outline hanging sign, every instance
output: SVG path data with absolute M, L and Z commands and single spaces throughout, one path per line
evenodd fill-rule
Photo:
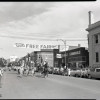
M 58 49 L 58 45 L 41 45 L 29 44 L 20 43 L 16 43 L 15 42 L 14 47 L 23 48 L 28 48 L 41 49 Z
M 57 54 L 56 57 L 57 58 L 62 58 L 61 54 Z

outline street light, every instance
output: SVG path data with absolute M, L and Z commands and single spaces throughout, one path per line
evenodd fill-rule
M 61 39 L 57 39 L 57 41 L 60 40 L 64 43 L 65 47 L 65 67 L 66 65 L 66 40 Z

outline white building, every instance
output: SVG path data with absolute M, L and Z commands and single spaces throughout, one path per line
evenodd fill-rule
M 95 23 L 91 24 L 91 20 L 89 20 L 89 25 L 87 29 L 85 30 L 89 32 L 88 37 L 88 41 L 89 55 L 89 66 L 94 67 L 100 67 L 100 21 L 99 21 Z
M 15 60 L 19 57 L 15 56 L 10 56 L 10 62 L 16 61 Z

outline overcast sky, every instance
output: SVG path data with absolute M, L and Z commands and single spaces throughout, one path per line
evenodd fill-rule
M 0 56 L 5 58 L 9 58 L 10 56 L 15 55 L 19 57 L 26 55 L 29 52 L 35 51 L 32 49 L 24 48 L 20 48 L 14 47 L 14 44 L 17 43 L 21 42 L 19 43 L 42 44 L 49 44 L 53 45 L 55 44 L 59 44 L 63 45 L 63 42 L 61 41 L 47 41 L 39 40 L 38 42 L 38 39 L 46 39 L 50 40 L 63 39 L 67 39 L 65 40 L 72 39 L 86 39 L 87 37 L 88 32 L 85 30 L 88 26 L 88 11 L 93 11 L 94 18 L 94 22 L 100 21 L 100 1 L 98 0 L 94 2 L 0 2 Z M 87 41 L 67 41 L 67 45 L 77 46 L 79 44 L 84 47 L 88 47 L 88 45 Z M 32 39 L 20 39 L 17 37 L 28 37 Z M 17 38 L 9 38 L 10 35 Z M 3 36 L 7 36 L 9 37 L 1 37 Z

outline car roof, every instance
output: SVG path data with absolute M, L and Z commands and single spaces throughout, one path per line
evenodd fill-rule
M 96 69 L 100 69 L 100 68 L 96 68 Z

